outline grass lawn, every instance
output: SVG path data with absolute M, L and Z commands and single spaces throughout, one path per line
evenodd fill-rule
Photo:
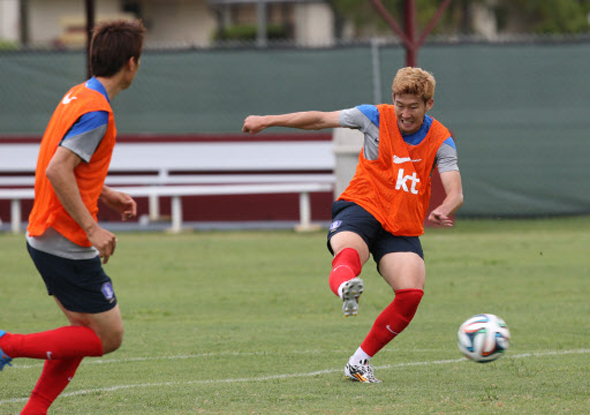
M 265 232 L 199 232 L 176 235 L 161 233 L 120 233 L 118 249 L 104 269 L 112 277 L 125 321 L 126 335 L 123 346 L 113 354 L 84 360 L 74 380 L 52 407 L 49 414 L 238 414 L 545 414 L 590 414 L 590 217 L 538 220 L 460 221 L 454 229 L 428 229 L 422 240 L 426 255 L 427 275 L 426 293 L 413 323 L 371 361 L 382 384 L 358 384 L 345 379 L 342 368 L 361 342 L 379 313 L 392 299 L 392 293 L 379 276 L 371 259 L 362 271 L 365 287 L 357 318 L 343 318 L 340 301 L 329 291 L 327 279 L 331 258 L 325 247 L 325 233 Z M 25 250 L 24 237 L 4 234 L 0 236 L 0 329 L 20 333 L 41 331 L 67 324 L 45 288 Z M 507 322 L 513 338 L 506 356 L 490 364 L 478 364 L 463 358 L 456 347 L 456 330 L 467 317 L 484 312 L 497 314 Z M 42 369 L 42 361 L 17 359 L 0 374 L 0 414 L 17 414 L 22 408 Z

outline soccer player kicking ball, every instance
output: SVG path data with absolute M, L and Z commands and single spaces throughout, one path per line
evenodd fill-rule
M 104 271 L 101 262 L 106 264 L 110 256 L 114 254 L 117 240 L 111 232 L 100 227 L 97 222 L 98 200 L 117 211 L 126 219 L 136 215 L 136 202 L 128 195 L 111 189 L 104 185 L 116 138 L 116 130 L 110 102 L 118 93 L 130 86 L 139 68 L 145 29 L 140 22 L 114 21 L 97 27 L 93 35 L 90 52 L 90 62 L 93 78 L 71 89 L 58 104 L 42 139 L 36 172 L 35 199 L 27 231 L 27 247 L 32 260 L 45 282 L 49 294 L 53 296 L 71 324 L 54 330 L 30 334 L 17 334 L 0 331 L 0 370 L 14 358 L 22 357 L 46 360 L 42 373 L 21 415 L 44 415 L 57 396 L 66 388 L 83 358 L 87 356 L 100 356 L 118 349 L 122 342 L 123 330 L 122 320 L 111 280 Z
M 310 111 L 279 115 L 249 116 L 244 121 L 243 132 L 254 134 L 273 126 L 307 129 L 318 129 L 343 127 L 360 130 L 364 135 L 364 144 L 353 179 L 332 206 L 332 221 L 328 234 L 328 248 L 334 256 L 329 281 L 330 289 L 342 299 L 344 316 L 357 315 L 359 297 L 363 291 L 363 282 L 359 277 L 363 266 L 372 254 L 380 274 L 396 293 L 393 300 L 378 316 L 371 330 L 345 367 L 345 375 L 354 381 L 369 383 L 379 383 L 369 362 L 381 349 L 406 328 L 414 316 L 422 298 L 425 280 L 425 266 L 419 237 L 423 232 L 423 225 L 429 204 L 432 172 L 437 165 L 446 195 L 444 201 L 430 213 L 429 220 L 437 225 L 452 226 L 451 216 L 463 203 L 461 178 L 458 168 L 455 144 L 448 130 L 438 121 L 426 114 L 433 106 L 435 78 L 423 69 L 406 67 L 398 71 L 393 82 L 393 105 L 361 105 L 354 108 L 331 112 Z

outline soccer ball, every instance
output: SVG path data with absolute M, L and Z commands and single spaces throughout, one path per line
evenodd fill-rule
M 458 333 L 458 346 L 460 351 L 468 358 L 476 362 L 481 363 L 491 362 L 503 356 L 509 345 L 510 337 L 510 333 L 505 321 L 493 314 L 480 314 L 467 319 L 460 327 Z

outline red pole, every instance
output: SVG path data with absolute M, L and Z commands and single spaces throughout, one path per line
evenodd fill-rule
M 405 0 L 405 11 L 404 15 L 405 25 L 405 31 L 402 31 L 391 14 L 389 13 L 380 0 L 369 0 L 375 9 L 382 17 L 388 25 L 401 39 L 406 49 L 406 65 L 414 67 L 417 65 L 417 53 L 419 49 L 444 12 L 448 7 L 452 0 L 444 0 L 439 6 L 435 15 L 430 21 L 425 30 L 421 33 L 420 37 L 416 42 L 416 7 L 415 0 Z
M 380 0 L 370 0 L 372 5 L 385 21 L 388 25 L 400 38 L 404 44 L 407 49 L 411 46 L 410 41 L 392 16 L 381 2 Z
M 90 65 L 90 48 L 92 36 L 92 32 L 94 28 L 95 22 L 95 7 L 94 0 L 86 0 L 85 4 L 86 8 L 86 27 L 87 37 L 86 54 L 86 58 L 87 78 L 90 78 L 92 75 Z
M 415 26 L 416 16 L 416 9 L 415 0 L 405 0 L 405 32 L 406 36 L 409 40 L 409 46 L 406 47 L 406 66 L 415 67 L 417 62 L 417 46 L 415 42 L 415 36 L 416 30 Z

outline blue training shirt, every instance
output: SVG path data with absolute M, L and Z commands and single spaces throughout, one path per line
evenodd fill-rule
M 104 111 L 93 111 L 82 115 L 71 127 L 61 141 L 60 146 L 67 148 L 77 154 L 83 161 L 88 162 L 96 150 L 103 138 L 108 126 L 108 112 Z M 110 102 L 105 88 L 94 76 L 86 82 L 85 86 L 102 94 Z
M 369 160 L 376 160 L 378 155 L 380 116 L 377 106 L 364 104 L 353 108 L 342 110 L 340 113 L 339 122 L 342 127 L 357 129 L 363 133 L 365 137 L 363 149 L 365 158 Z M 458 171 L 457 151 L 455 143 L 452 137 L 450 137 L 442 143 L 438 151 L 435 162 L 440 173 L 448 171 Z M 418 145 L 424 140 L 433 122 L 433 118 L 429 115 L 425 115 L 424 121 L 420 129 L 416 132 L 412 134 L 402 134 L 404 141 L 410 145 Z

